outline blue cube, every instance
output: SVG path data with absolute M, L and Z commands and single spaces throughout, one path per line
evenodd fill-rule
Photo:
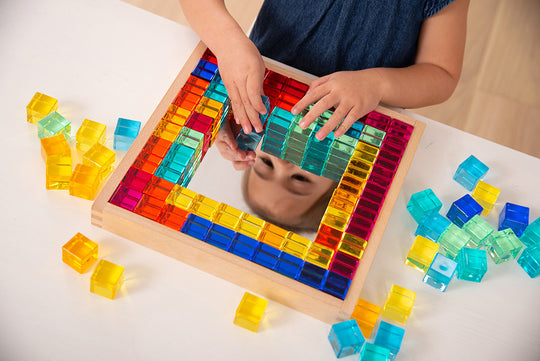
M 240 233 L 236 233 L 234 237 L 230 249 L 229 247 L 229 252 L 230 252 L 248 260 L 251 260 L 255 252 L 256 247 L 257 247 L 259 242 L 255 239 L 244 235 Z
M 334 272 L 328 271 L 326 274 L 321 290 L 324 292 L 328 293 L 341 299 L 345 299 L 347 292 L 348 292 L 351 281 L 350 279 Z
M 363 347 L 360 356 L 359 361 L 386 361 L 390 360 L 390 350 L 384 347 L 366 342 Z
M 530 277 L 533 278 L 540 276 L 540 242 L 534 245 L 526 248 L 518 259 L 517 262 Z
M 479 180 L 483 179 L 484 175 L 485 175 L 489 168 L 475 157 L 471 154 L 464 162 L 459 165 L 457 170 L 453 178 L 457 182 L 469 191 L 473 190 Z
M 281 251 L 271 246 L 264 243 L 260 242 L 256 249 L 254 254 L 252 258 L 252 261 L 265 267 L 273 270 L 276 266 L 278 262 Z
M 465 245 L 469 244 L 471 240 L 471 236 L 466 232 L 454 224 L 450 224 L 450 225 L 443 233 L 439 239 L 439 243 L 441 247 L 439 251 L 443 253 L 448 257 L 452 259 L 456 258 L 459 252 Z
M 462 248 L 457 257 L 457 279 L 475 282 L 480 282 L 487 271 L 487 253 L 485 250 L 475 249 L 465 247 Z
M 303 260 L 288 253 L 282 252 L 279 260 L 275 270 L 276 271 L 288 277 L 295 279 L 297 278 L 304 264 Z
M 477 202 L 468 194 L 455 201 L 451 206 L 446 216 L 449 219 L 455 224 L 460 227 L 461 227 L 476 215 L 480 215 L 484 208 Z
M 117 124 L 114 134 L 114 149 L 126 151 L 128 150 L 139 133 L 141 122 L 129 119 L 119 118 Z
M 380 321 L 380 323 L 375 337 L 374 344 L 384 347 L 390 350 L 390 358 L 393 360 L 400 349 L 404 335 L 405 331 L 403 328 L 393 325 L 384 321 Z
M 210 221 L 198 216 L 194 214 L 189 214 L 181 229 L 181 232 L 189 235 L 200 240 L 204 240 L 212 224 Z
M 236 232 L 230 229 L 214 223 L 210 228 L 204 240 L 206 242 L 213 245 L 226 251 L 228 250 L 232 242 L 233 237 L 234 237 Z
M 415 233 L 416 236 L 420 235 L 433 241 L 437 243 L 440 237 L 452 223 L 452 222 L 437 212 L 433 212 L 423 218 L 419 224 Z
M 433 212 L 437 212 L 442 208 L 442 203 L 435 194 L 432 189 L 429 188 L 411 195 L 410 199 L 407 205 L 407 209 L 416 221 L 419 224 L 423 218 L 423 217 Z
M 333 325 L 329 334 L 328 338 L 337 358 L 340 358 L 359 353 L 365 341 L 365 339 L 355 319 L 350 320 L 339 323 Z
M 505 206 L 501 212 L 499 218 L 499 224 L 498 231 L 509 228 L 512 229 L 517 237 L 521 236 L 528 225 L 529 221 L 529 208 L 519 205 L 511 203 L 506 203 Z
M 438 289 L 443 292 L 446 290 L 456 271 L 457 267 L 457 263 L 453 260 L 439 253 L 435 257 L 425 275 L 422 281 L 433 287 Z
M 323 281 L 326 275 L 327 270 L 311 263 L 305 262 L 303 266 L 299 276 L 297 280 L 301 282 L 317 289 L 321 289 Z
M 537 244 L 540 244 L 540 217 L 528 225 L 523 234 L 521 235 L 520 240 L 524 245 L 528 247 L 533 246 Z

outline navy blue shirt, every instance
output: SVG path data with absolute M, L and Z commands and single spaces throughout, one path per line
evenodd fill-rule
M 404 67 L 414 64 L 417 50 L 419 32 L 423 21 L 441 10 L 454 0 L 265 0 L 252 30 L 250 37 L 263 55 L 317 76 L 323 76 L 337 71 L 350 70 L 358 70 L 376 67 Z

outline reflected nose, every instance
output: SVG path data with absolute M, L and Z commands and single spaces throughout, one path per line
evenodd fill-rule
M 285 169 L 289 169 L 296 166 L 294 164 L 282 159 L 276 157 L 275 160 L 274 159 L 276 165 Z

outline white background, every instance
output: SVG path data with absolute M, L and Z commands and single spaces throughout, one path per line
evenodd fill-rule
M 59 111 L 73 123 L 72 135 L 85 118 L 108 124 L 109 147 L 118 116 L 146 122 L 199 39 L 187 28 L 118 1 L 62 0 L 36 1 L 0 1 L 0 150 L 2 155 L 0 218 L 0 360 L 331 360 L 336 359 L 326 338 L 331 326 L 270 301 L 262 328 L 255 334 L 233 325 L 234 312 L 245 290 L 89 224 L 91 202 L 69 196 L 66 191 L 45 191 L 45 171 L 35 125 L 27 124 L 25 108 L 36 90 L 59 99 Z M 452 203 L 467 192 L 451 179 L 458 164 L 472 153 L 491 167 L 485 180 L 503 191 L 488 220 L 495 225 L 501 208 L 507 201 L 531 207 L 531 221 L 540 216 L 540 160 L 428 120 L 428 125 L 360 297 L 382 306 L 392 283 L 417 291 L 416 304 L 406 325 L 405 341 L 396 360 L 540 360 L 539 279 L 530 279 L 515 262 L 497 265 L 489 261 L 489 270 L 481 284 L 454 280 L 445 294 L 424 284 L 420 273 L 402 263 L 414 238 L 415 222 L 405 209 L 410 195 L 430 186 L 443 202 L 443 215 Z M 81 276 L 61 261 L 61 246 L 79 231 L 100 244 L 100 257 L 125 267 L 125 284 L 114 301 L 89 293 L 91 269 Z M 239 187 L 237 172 L 216 186 L 202 172 L 193 180 L 193 189 L 208 189 L 207 195 L 220 200 L 242 203 L 239 193 L 230 191 Z M 208 156 L 205 166 L 225 172 L 233 172 L 214 152 Z M 357 360 L 356 355 L 344 360 Z

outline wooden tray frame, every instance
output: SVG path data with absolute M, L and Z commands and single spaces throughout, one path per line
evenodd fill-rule
M 331 324 L 350 319 L 392 211 L 425 127 L 424 123 L 380 106 L 375 110 L 415 126 L 414 130 L 407 146 L 370 237 L 368 244 L 346 297 L 342 300 L 225 251 L 108 202 L 120 182 L 189 76 L 207 47 L 203 43 L 199 43 L 149 119 L 135 141 L 105 185 L 92 206 L 92 224 L 169 256 L 221 278 L 234 283 L 266 298 L 270 299 Z M 276 62 L 265 59 L 266 68 L 309 84 L 313 77 Z

